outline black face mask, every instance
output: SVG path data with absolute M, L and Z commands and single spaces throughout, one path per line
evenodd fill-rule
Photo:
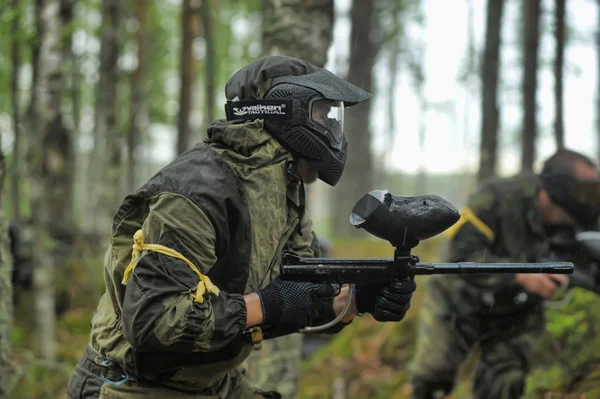
M 245 119 L 264 119 L 267 131 L 296 157 L 308 160 L 318 172 L 319 179 L 332 186 L 336 185 L 341 178 L 347 158 L 347 140 L 343 132 L 344 108 L 367 100 L 370 96 L 367 92 L 339 78 L 327 70 L 322 69 L 311 74 L 296 76 L 284 76 L 275 78 L 263 99 L 256 99 L 240 101 L 228 101 L 225 105 L 227 120 Z
M 573 176 L 567 171 L 548 168 L 540 176 L 545 190 L 553 203 L 560 207 L 576 221 L 580 227 L 587 229 L 595 227 L 597 225 L 600 214 L 600 180 L 580 180 Z

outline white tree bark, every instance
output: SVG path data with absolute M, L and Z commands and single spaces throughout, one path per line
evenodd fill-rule
M 37 71 L 36 102 L 34 106 L 38 139 L 35 143 L 34 170 L 30 185 L 34 221 L 36 225 L 36 269 L 34 273 L 34 284 L 36 292 L 35 301 L 39 353 L 45 360 L 52 361 L 56 360 L 55 319 L 55 307 L 53 283 L 54 261 L 52 253 L 52 240 L 47 230 L 52 223 L 46 190 L 48 183 L 45 178 L 47 168 L 60 169 L 64 167 L 62 157 L 43 147 L 48 143 L 46 139 L 51 131 L 61 124 L 60 106 L 61 100 L 61 64 L 62 60 L 60 6 L 60 0 L 40 0 L 38 11 L 41 23 L 40 47 L 37 61 Z

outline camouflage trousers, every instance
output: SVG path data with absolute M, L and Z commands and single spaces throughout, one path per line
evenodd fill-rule
M 421 313 L 415 355 L 409 367 L 413 390 L 413 399 L 424 399 L 443 398 L 452 391 L 459 367 L 472 350 L 478 349 L 480 356 L 473 382 L 473 397 L 477 399 L 507 399 L 520 398 L 524 392 L 526 378 L 529 372 L 533 347 L 543 331 L 544 318 L 540 308 L 526 308 L 519 312 L 503 313 L 503 308 L 497 307 L 490 314 L 490 305 L 485 305 L 482 301 L 482 292 L 466 283 L 458 277 L 435 276 L 429 278 L 426 284 L 427 294 Z
M 247 369 L 247 375 L 254 385 L 268 391 L 276 391 L 280 393 L 284 399 L 296 399 L 298 395 L 299 367 L 301 362 L 303 334 L 291 334 L 262 342 L 262 347 L 260 351 L 255 351 L 250 355 L 242 366 Z
M 82 358 L 77 365 L 71 378 L 67 390 L 67 399 L 266 399 L 281 399 L 281 395 L 275 392 L 267 392 L 256 388 L 247 378 L 243 369 L 239 368 L 233 370 L 213 389 L 202 391 L 185 392 L 155 384 L 143 383 L 132 376 L 125 376 L 120 368 L 109 368 L 96 363 L 93 353 L 86 345 Z

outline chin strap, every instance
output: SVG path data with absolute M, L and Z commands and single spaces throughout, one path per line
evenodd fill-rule
M 299 197 L 299 214 L 298 233 L 301 237 L 302 235 L 302 228 L 301 228 L 304 215 L 305 215 L 306 208 L 305 187 L 303 180 L 300 177 L 300 185 L 299 190 L 300 188 Z
M 288 163 L 287 171 L 288 175 L 293 182 L 299 184 L 299 203 L 297 208 L 299 215 L 299 221 L 297 226 L 296 231 L 302 237 L 302 229 L 301 229 L 303 218 L 305 214 L 306 210 L 306 201 L 305 186 L 302 178 L 297 174 L 296 169 L 296 163 L 293 161 Z

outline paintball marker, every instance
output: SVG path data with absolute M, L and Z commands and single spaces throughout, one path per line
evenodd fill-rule
M 422 241 L 440 234 L 458 221 L 460 217 L 458 210 L 448 200 L 436 195 L 414 196 L 396 196 L 385 190 L 374 190 L 364 195 L 355 205 L 350 216 L 350 223 L 381 239 L 387 240 L 395 248 L 393 258 L 373 258 L 369 259 L 351 258 L 302 258 L 291 252 L 285 252 L 282 260 L 280 277 L 285 280 L 319 283 L 350 284 L 349 294 L 344 308 L 338 317 L 325 325 L 305 328 L 301 332 L 312 332 L 321 331 L 331 327 L 344 317 L 352 301 L 352 289 L 354 284 L 379 283 L 404 278 L 412 278 L 416 275 L 449 274 L 531 273 L 572 274 L 574 268 L 573 263 L 565 262 L 535 263 L 420 263 L 418 257 L 411 254 L 411 250 Z

